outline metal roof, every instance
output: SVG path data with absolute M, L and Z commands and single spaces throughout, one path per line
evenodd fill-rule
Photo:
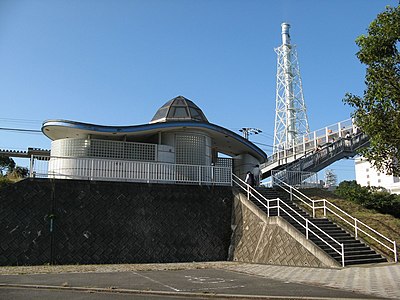
M 158 110 L 150 122 L 151 123 L 166 122 L 181 121 L 185 121 L 208 122 L 208 121 L 201 109 L 195 104 L 190 100 L 182 96 L 179 96 L 172 99 L 166 103 L 160 108 Z

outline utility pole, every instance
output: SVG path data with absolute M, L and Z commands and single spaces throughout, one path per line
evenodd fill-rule
M 244 127 L 238 131 L 242 132 L 244 138 L 248 140 L 249 140 L 249 136 L 252 134 L 258 134 L 262 132 L 262 130 L 254 128 L 248 128 Z

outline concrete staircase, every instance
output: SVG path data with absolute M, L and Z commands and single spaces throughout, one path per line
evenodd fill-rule
M 280 199 L 298 213 L 298 215 L 285 206 L 279 205 L 289 213 L 281 212 L 280 215 L 282 217 L 300 232 L 304 235 L 306 235 L 306 229 L 297 222 L 304 223 L 304 220 L 299 215 L 300 215 L 317 226 L 340 243 L 344 243 L 344 262 L 346 266 L 352 265 L 387 262 L 386 259 L 359 240 L 356 239 L 350 234 L 327 218 L 314 218 L 301 208 L 287 198 L 287 194 L 277 189 L 271 188 L 257 188 L 258 192 L 263 195 L 266 199 Z M 342 256 L 334 250 L 315 235 L 309 232 L 309 240 L 311 241 L 326 253 L 341 264 L 342 264 Z M 334 246 L 337 250 L 341 251 L 341 247 L 335 243 L 332 243 L 330 239 L 321 233 L 320 235 L 326 242 Z M 260 202 L 253 198 L 250 198 L 252 202 L 259 207 L 262 211 L 267 212 L 265 207 Z M 270 216 L 277 216 L 278 214 L 277 208 L 273 209 L 270 209 Z M 309 230 L 319 233 L 321 232 L 311 224 L 309 222 Z M 277 206 L 277 201 L 270 201 L 270 206 Z

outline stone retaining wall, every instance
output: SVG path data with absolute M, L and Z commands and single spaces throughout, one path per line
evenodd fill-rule
M 216 261 L 227 260 L 231 234 L 231 220 L 233 196 L 231 187 L 221 187 L 105 182 L 74 180 L 27 179 L 0 191 L 0 265 L 82 264 L 146 263 L 208 261 Z

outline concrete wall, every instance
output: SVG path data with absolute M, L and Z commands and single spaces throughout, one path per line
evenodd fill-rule
M 76 264 L 139 263 L 206 261 L 227 260 L 231 234 L 231 220 L 233 196 L 231 187 L 220 187 L 104 182 L 73 180 L 28 179 L 0 191 L 0 265 Z
M 255 158 L 249 154 L 243 154 L 233 157 L 234 161 L 234 173 L 242 179 L 244 180 L 246 176 L 247 171 L 255 172 L 254 171 L 254 169 L 256 165 L 260 165 L 261 163 Z
M 310 241 L 306 240 L 304 236 L 282 218 L 278 217 L 269 217 L 251 202 L 247 200 L 243 194 L 237 193 L 234 199 L 234 207 L 232 221 L 232 228 L 233 232 L 230 250 L 230 260 L 253 263 L 259 263 L 294 266 L 331 267 L 339 267 L 338 263 L 327 255 Z

